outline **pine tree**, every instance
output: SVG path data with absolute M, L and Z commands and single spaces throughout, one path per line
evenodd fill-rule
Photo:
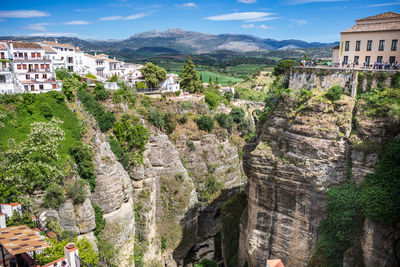
M 190 57 L 188 57 L 188 61 L 184 63 L 181 74 L 180 73 L 181 82 L 180 84 L 182 89 L 188 91 L 189 93 L 193 93 L 201 91 L 203 87 L 202 83 L 196 70 L 195 71 L 195 66 Z

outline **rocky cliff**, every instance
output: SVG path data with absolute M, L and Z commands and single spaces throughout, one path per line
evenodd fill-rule
M 344 183 L 348 177 L 357 182 L 361 181 L 366 173 L 371 173 L 379 159 L 380 151 L 370 147 L 382 147 L 384 142 L 399 134 L 399 125 L 387 118 L 373 118 L 365 114 L 365 103 L 344 95 L 339 101 L 332 102 L 317 94 L 306 100 L 295 94 L 285 94 L 272 112 L 269 113 L 265 122 L 259 125 L 255 139 L 245 145 L 243 167 L 248 179 L 248 207 L 242 217 L 240 241 L 240 261 L 242 266 L 247 262 L 249 266 L 264 266 L 267 259 L 281 258 L 285 266 L 307 266 L 315 248 L 319 236 L 318 227 L 325 216 L 326 191 L 329 187 Z M 392 241 L 399 237 L 398 230 L 385 227 L 366 220 L 360 245 L 361 257 L 357 262 L 364 262 L 366 266 L 390 266 L 393 262 Z M 375 144 L 366 149 L 361 144 Z M 384 239 L 390 236 L 389 240 Z

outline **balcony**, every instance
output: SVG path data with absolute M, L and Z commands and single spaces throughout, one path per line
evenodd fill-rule
M 44 58 L 40 58 L 24 57 L 16 57 L 15 56 L 14 61 L 44 61 L 49 62 L 52 60 Z

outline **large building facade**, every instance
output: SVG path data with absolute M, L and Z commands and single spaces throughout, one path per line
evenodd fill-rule
M 400 14 L 392 12 L 388 12 L 357 20 L 355 25 L 341 33 L 340 47 L 333 47 L 333 64 L 336 66 L 344 66 L 365 67 L 363 66 L 372 67 L 376 63 L 389 63 L 391 64 L 400 61 Z

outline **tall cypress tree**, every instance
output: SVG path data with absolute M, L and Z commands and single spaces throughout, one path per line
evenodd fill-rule
M 181 82 L 180 84 L 182 89 L 188 91 L 189 93 L 193 93 L 202 91 L 203 87 L 201 80 L 199 78 L 198 73 L 195 69 L 195 66 L 189 55 L 188 60 L 188 61 L 184 63 L 181 74 L 180 73 Z

